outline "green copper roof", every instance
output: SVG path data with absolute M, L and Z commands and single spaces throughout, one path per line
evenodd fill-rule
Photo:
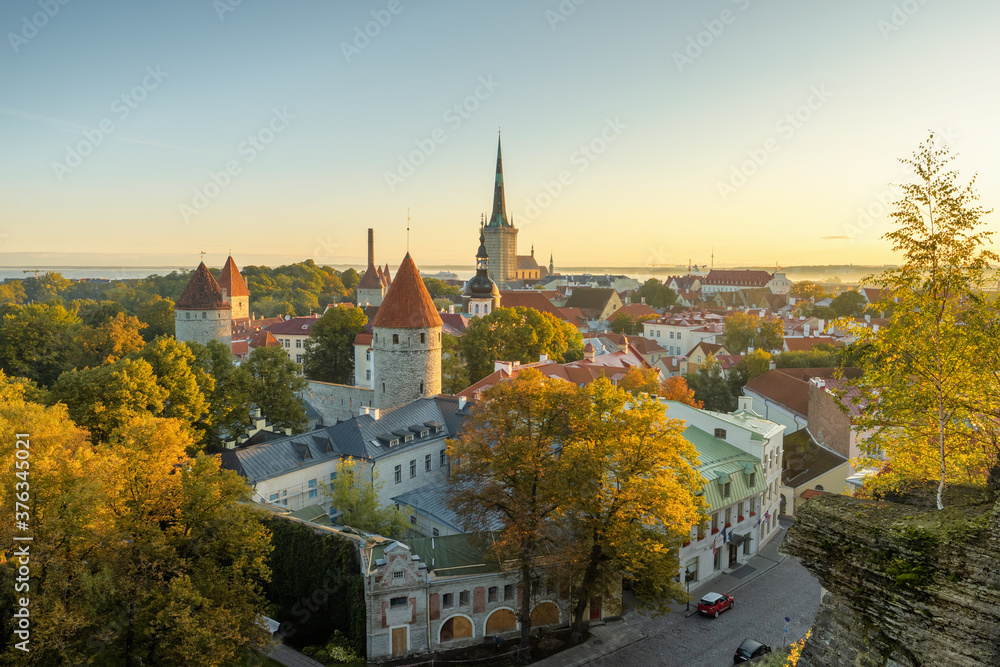
M 411 549 L 411 554 L 420 556 L 421 562 L 425 563 L 429 571 L 434 572 L 438 577 L 477 574 L 498 571 L 500 566 L 495 559 L 490 558 L 488 552 L 492 542 L 492 533 L 471 533 L 425 538 L 399 540 Z M 376 546 L 373 550 L 373 567 L 376 560 L 384 558 L 384 546 Z
M 506 212 L 503 179 L 502 161 L 500 141 L 498 137 L 498 147 L 496 169 L 494 193 L 493 206 L 491 216 L 486 226 L 492 228 L 513 226 Z
M 763 470 L 759 460 L 753 456 L 726 442 L 711 435 L 696 427 L 688 426 L 683 433 L 683 437 L 694 445 L 698 452 L 701 463 L 698 469 L 703 478 L 703 488 L 706 501 L 710 507 L 709 511 L 724 507 L 763 490 L 764 482 Z M 723 496 L 724 484 L 730 482 L 730 494 L 728 498 Z M 750 473 L 755 473 L 755 485 L 752 489 L 749 485 Z

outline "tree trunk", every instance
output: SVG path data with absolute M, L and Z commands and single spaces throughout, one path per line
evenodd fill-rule
M 522 549 L 521 572 L 521 593 L 520 610 L 521 624 L 520 651 L 518 655 L 518 661 L 526 665 L 530 660 L 530 618 L 531 584 L 530 576 L 531 572 L 530 547 L 526 545 Z
M 597 578 L 598 568 L 602 555 L 602 549 L 599 541 L 597 532 L 595 529 L 594 541 L 583 579 L 579 588 L 579 595 L 574 612 L 572 638 L 574 642 L 579 641 L 583 634 L 583 616 L 590 598 L 595 583 Z

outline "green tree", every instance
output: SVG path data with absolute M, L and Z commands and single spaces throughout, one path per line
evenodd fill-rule
M 889 325 L 876 332 L 860 327 L 862 377 L 854 382 L 858 402 L 864 406 L 856 424 L 872 434 L 861 442 L 862 466 L 880 466 L 881 472 L 866 479 L 866 488 L 875 495 L 888 490 L 899 491 L 930 480 L 937 482 L 937 507 L 943 509 L 943 492 L 949 483 L 985 484 L 989 469 L 997 462 L 996 427 L 996 368 L 985 362 L 996 345 L 977 325 L 995 322 L 995 305 L 983 297 L 989 265 L 999 258 L 989 247 L 992 232 L 982 230 L 984 216 L 990 213 L 976 203 L 975 179 L 963 186 L 958 181 L 947 147 L 938 148 L 932 135 L 909 158 L 901 161 L 915 172 L 914 182 L 902 184 L 903 195 L 891 215 L 897 227 L 884 236 L 903 257 L 902 265 L 864 282 L 882 287 L 887 301 L 895 303 Z
M 45 386 L 51 385 L 62 372 L 73 368 L 81 353 L 81 348 L 75 337 L 82 326 L 79 318 L 61 305 L 31 304 L 24 306 L 0 306 L 0 368 L 9 375 L 27 377 Z
M 295 362 L 291 361 L 283 349 L 274 347 L 262 347 L 253 350 L 245 363 L 245 367 L 252 379 L 250 396 L 253 404 L 260 408 L 263 414 L 277 426 L 289 428 L 296 432 L 304 430 L 308 422 L 303 403 L 296 394 L 307 389 L 308 381 L 298 373 L 298 368 Z
M 610 327 L 613 332 L 620 334 L 632 335 L 636 327 L 636 323 L 634 319 L 625 313 L 618 313 L 612 321 Z
M 171 337 L 161 337 L 145 345 L 137 356 L 149 363 L 156 377 L 157 384 L 167 392 L 160 416 L 180 419 L 192 437 L 199 441 L 200 433 L 196 426 L 203 432 L 210 424 L 209 397 L 213 392 L 215 380 L 197 364 L 194 353 L 186 343 L 177 341 Z
M 843 292 L 833 299 L 831 306 L 838 317 L 854 317 L 862 315 L 866 307 L 866 300 L 858 291 L 853 290 Z
M 353 268 L 349 268 L 340 274 L 340 278 L 347 294 L 351 294 L 356 288 L 360 280 L 360 274 Z
M 423 281 L 433 300 L 441 297 L 458 296 L 461 292 L 461 287 L 450 285 L 441 280 L 433 278 L 425 277 Z
M 695 399 L 703 403 L 705 409 L 721 412 L 730 412 L 735 408 L 737 403 L 720 365 L 715 359 L 710 357 L 708 361 L 700 365 L 697 372 L 685 374 L 685 379 L 690 389 L 694 391 Z
M 94 368 L 64 372 L 53 385 L 50 392 L 50 401 L 64 403 L 68 408 L 69 414 L 75 423 L 88 430 L 96 442 L 104 442 L 115 429 L 120 428 L 139 416 L 161 414 L 169 392 L 158 385 L 156 376 L 150 364 L 142 359 L 121 359 L 113 363 Z
M 24 280 L 23 284 L 29 300 L 35 302 L 47 303 L 60 298 L 73 282 L 63 277 L 61 273 L 55 272 L 47 272 L 37 277 L 29 277 Z
M 303 359 L 303 373 L 312 380 L 342 384 L 354 384 L 355 361 L 354 342 L 356 335 L 364 331 L 367 319 L 363 310 L 356 307 L 351 308 L 333 307 L 313 323 L 312 331 L 306 343 Z
M 23 286 L 20 281 L 9 281 L 0 284 L 0 306 L 10 304 L 23 304 L 27 299 L 26 293 Z
M 368 468 L 364 462 L 345 459 L 338 461 L 336 477 L 331 483 L 329 489 L 324 488 L 324 493 L 332 502 L 332 506 L 342 513 L 340 523 L 369 532 L 397 539 L 402 539 L 410 528 L 409 517 L 413 511 L 396 509 L 395 505 L 382 505 L 379 501 L 379 492 L 383 485 L 374 472 L 372 481 L 367 480 Z
M 654 308 L 667 308 L 675 304 L 677 299 L 675 292 L 660 281 L 654 278 L 649 278 L 632 296 L 633 303 L 641 303 L 644 298 L 645 303 Z
M 143 332 L 144 341 L 149 342 L 160 336 L 174 335 L 175 331 L 174 316 L 174 301 L 163 298 L 158 295 L 151 295 L 138 305 L 135 311 L 136 317 L 142 322 L 147 325 Z
M 662 405 L 652 395 L 635 396 L 602 377 L 579 391 L 586 396 L 588 409 L 562 447 L 563 471 L 560 513 L 574 535 L 569 567 L 574 583 L 574 636 L 582 635 L 584 612 L 590 600 L 613 590 L 623 574 L 633 580 L 633 590 L 640 606 L 661 613 L 669 611 L 671 603 L 687 598 L 683 585 L 673 579 L 679 568 L 678 555 L 680 544 L 705 517 L 698 454 L 693 445 L 682 437 L 683 421 L 667 419 Z
M 251 425 L 250 412 L 251 397 L 253 393 L 254 379 L 244 366 L 237 366 L 232 363 L 232 355 L 229 347 L 217 340 L 212 340 L 206 345 L 189 341 L 185 343 L 192 351 L 197 367 L 213 379 L 213 387 L 206 395 L 208 406 L 209 417 L 198 424 L 199 428 L 204 428 L 206 432 L 204 438 L 206 442 L 217 445 L 222 441 L 233 439 L 245 431 Z
M 835 367 L 841 364 L 841 352 L 822 349 L 823 346 L 818 346 L 811 351 L 796 351 L 782 352 L 774 357 L 776 368 L 826 368 Z
M 81 329 L 80 336 L 83 352 L 79 365 L 93 367 L 113 362 L 144 347 L 141 332 L 146 326 L 136 318 L 119 311 L 114 316 L 94 326 L 86 326 Z
M 453 472 L 449 480 L 452 490 L 448 501 L 467 530 L 483 529 L 497 520 L 501 526 L 493 546 L 499 558 L 514 560 L 521 576 L 522 595 L 517 615 L 521 625 L 521 648 L 526 659 L 530 650 L 529 637 L 531 625 L 530 614 L 534 594 L 533 577 L 538 559 L 553 535 L 552 519 L 558 507 L 558 489 L 549 480 L 560 474 L 559 444 L 568 436 L 574 416 L 583 410 L 581 395 L 573 384 L 545 379 L 536 369 L 526 369 L 510 382 L 499 383 L 485 391 L 475 406 L 459 438 L 447 441 Z
M 772 350 L 781 348 L 783 343 L 783 326 L 780 320 L 776 318 L 764 319 L 745 313 L 735 313 L 726 318 L 725 325 L 725 347 L 734 354 L 741 355 L 750 347 L 757 349 Z
M 459 338 L 445 331 L 442 336 L 442 392 L 446 394 L 456 394 L 470 386 L 468 371 L 459 345 Z
M 483 318 L 473 318 L 459 342 L 459 346 L 468 368 L 470 382 L 474 383 L 492 373 L 494 360 L 517 361 L 528 363 L 538 361 L 541 354 L 546 354 L 552 359 L 558 361 L 572 361 L 582 357 L 582 338 L 575 328 L 550 314 L 523 307 L 509 308 L 499 307 Z

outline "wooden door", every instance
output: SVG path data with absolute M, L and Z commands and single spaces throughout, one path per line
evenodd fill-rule
M 738 562 L 738 548 L 730 543 L 729 548 L 729 567 L 735 566 Z
M 392 653 L 393 657 L 401 657 L 407 655 L 407 629 L 404 627 L 392 629 Z
M 601 617 L 601 598 L 592 598 L 589 605 L 590 611 L 589 616 L 591 620 L 599 620 Z

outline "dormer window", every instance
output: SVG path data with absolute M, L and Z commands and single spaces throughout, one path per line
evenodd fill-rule
M 714 428 L 714 437 L 720 439 L 725 439 L 727 434 L 726 429 L 720 428 Z

